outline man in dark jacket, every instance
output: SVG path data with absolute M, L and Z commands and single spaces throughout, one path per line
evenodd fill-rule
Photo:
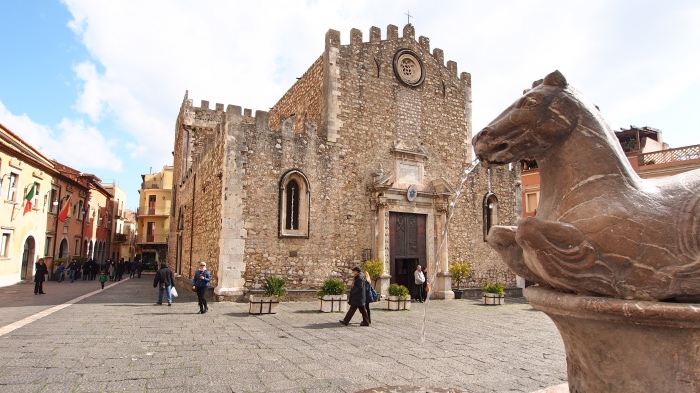
M 153 286 L 159 288 L 159 293 L 157 305 L 162 305 L 163 296 L 163 292 L 166 291 L 167 297 L 168 306 L 171 306 L 172 300 L 171 289 L 174 284 L 174 277 L 173 273 L 166 264 L 161 264 L 160 268 L 157 272 L 155 276 Z
M 69 271 L 69 276 L 72 284 L 73 281 L 74 282 L 79 265 L 75 259 L 73 259 L 69 265 L 68 267 Z
M 348 311 L 344 319 L 339 321 L 343 325 L 347 326 L 355 313 L 359 309 L 360 313 L 362 314 L 363 320 L 360 326 L 369 326 L 369 319 L 365 309 L 366 298 L 364 285 L 365 281 L 364 275 L 361 273 L 361 269 L 357 266 L 352 269 L 354 278 L 352 287 L 350 291 L 349 298 L 350 309 Z

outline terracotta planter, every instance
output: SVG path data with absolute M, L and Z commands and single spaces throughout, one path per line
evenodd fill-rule
M 262 297 L 251 295 L 249 302 L 249 314 L 254 314 L 258 315 L 265 314 L 275 314 L 277 311 L 277 307 L 279 304 L 279 298 L 275 297 Z
M 320 311 L 328 313 L 329 312 L 347 312 L 348 309 L 347 296 L 348 295 L 345 294 L 341 295 L 325 295 L 319 298 L 320 302 Z
M 493 293 L 482 292 L 482 297 L 484 306 L 485 305 L 503 305 L 505 296 L 501 294 Z
M 397 296 L 389 296 L 387 300 L 387 309 L 393 311 L 410 310 L 411 306 L 411 302 L 410 298 L 401 299 Z
M 569 391 L 580 393 L 603 392 L 664 392 L 687 393 L 700 391 L 700 304 L 655 302 L 572 295 L 538 287 L 529 287 L 524 290 L 525 296 L 533 307 L 546 313 L 553 321 L 561 334 L 566 350 Z

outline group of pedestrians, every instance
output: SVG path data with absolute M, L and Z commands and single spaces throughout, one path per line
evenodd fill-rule
M 175 281 L 173 271 L 165 264 L 161 264 L 154 278 L 153 288 L 158 288 L 158 300 L 155 305 L 163 305 L 164 296 L 168 306 L 171 306 L 172 302 Z M 208 310 L 208 305 L 205 297 L 211 278 L 210 272 L 207 269 L 205 262 L 200 262 L 199 268 L 195 273 L 192 283 L 192 290 L 197 292 L 199 309 L 198 314 L 205 314 Z
M 348 298 L 350 308 L 346 314 L 345 318 L 339 321 L 343 325 L 347 326 L 358 309 L 363 319 L 359 326 L 370 326 L 371 322 L 370 303 L 378 300 L 378 294 L 372 286 L 370 276 L 368 272 L 362 272 L 360 268 L 356 266 L 352 269 L 353 279 L 353 283 Z
M 129 278 L 140 278 L 144 267 L 143 263 L 140 261 L 126 261 L 126 263 L 123 258 L 117 262 L 111 261 L 113 260 L 108 260 L 108 271 L 110 281 L 121 281 L 126 271 L 129 271 Z

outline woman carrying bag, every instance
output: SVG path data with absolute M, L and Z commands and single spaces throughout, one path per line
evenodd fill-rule
M 200 262 L 199 269 L 195 272 L 192 284 L 192 289 L 196 291 L 198 298 L 198 302 L 200 310 L 198 313 L 203 314 L 208 311 L 208 306 L 205 297 L 210 280 L 211 280 L 210 273 L 206 268 L 206 262 Z

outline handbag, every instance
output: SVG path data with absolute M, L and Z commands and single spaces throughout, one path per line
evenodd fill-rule
M 178 297 L 178 293 L 175 287 L 173 285 L 171 288 L 171 296 L 174 297 Z

